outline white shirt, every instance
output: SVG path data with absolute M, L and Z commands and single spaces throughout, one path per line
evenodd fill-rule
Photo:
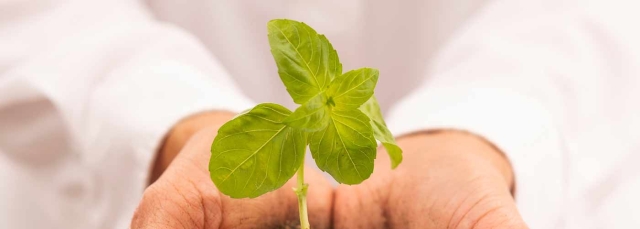
M 516 178 L 516 199 L 522 215 L 531 228 L 639 228 L 640 222 L 635 206 L 640 205 L 640 170 L 635 166 L 640 159 L 640 105 L 640 32 L 637 28 L 639 3 L 628 1 L 484 1 L 480 0 L 386 1 L 300 1 L 296 0 L 188 1 L 152 0 L 144 3 L 132 0 L 93 1 L 83 0 L 38 1 L 5 0 L 0 3 L 0 228 L 126 228 L 143 191 L 154 155 L 166 131 L 181 118 L 206 110 L 243 110 L 258 102 L 273 101 L 293 107 L 277 75 L 266 37 L 266 21 L 275 18 L 291 18 L 306 22 L 328 37 L 337 49 L 346 70 L 367 66 L 380 68 L 381 74 L 376 93 L 385 111 L 389 110 L 389 125 L 397 135 L 415 131 L 442 128 L 467 130 L 484 137 L 506 153 L 514 167 Z

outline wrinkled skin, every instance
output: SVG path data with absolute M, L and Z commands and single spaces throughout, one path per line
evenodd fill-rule
M 512 180 L 510 165 L 498 151 L 480 139 L 468 134 L 457 132 L 445 132 L 441 133 L 419 134 L 399 139 L 399 144 L 404 150 L 404 162 L 395 170 L 390 170 L 388 158 L 381 156 L 376 160 L 375 171 L 370 179 L 357 186 L 340 186 L 336 191 L 334 205 L 334 219 L 335 228 L 347 228 L 351 229 L 362 228 L 376 229 L 389 228 L 502 228 L 527 228 L 519 215 L 510 191 Z
M 395 170 L 390 169 L 389 162 L 383 148 L 379 148 L 374 174 L 360 185 L 350 186 L 341 185 L 335 190 L 321 174 L 311 169 L 305 171 L 305 180 L 309 185 L 308 199 L 310 224 L 313 229 L 334 228 L 404 228 L 526 228 L 515 206 L 510 190 L 513 180 L 509 163 L 498 151 L 482 140 L 469 134 L 452 131 L 425 133 L 400 138 L 398 143 L 404 150 L 404 162 Z M 232 199 L 218 192 L 209 177 L 208 168 L 210 143 L 215 136 L 218 125 L 211 125 L 191 137 L 157 181 L 147 188 L 132 221 L 131 228 L 210 228 L 214 229 L 277 228 L 297 228 L 298 220 L 297 199 L 291 188 L 295 186 L 295 176 L 282 188 L 254 199 Z
M 218 192 L 215 186 L 209 177 L 208 166 L 210 144 L 216 133 L 215 127 L 200 132 L 191 139 L 174 161 L 157 181 L 147 188 L 132 221 L 132 228 L 200 228 L 204 229 L 233 228 L 241 229 L 256 228 L 285 228 L 289 225 L 297 225 L 298 218 L 297 199 L 292 189 L 295 185 L 295 177 L 283 187 L 275 191 L 254 199 L 232 199 Z M 313 228 L 329 228 L 332 196 L 332 188 L 327 180 L 320 174 L 308 170 L 306 180 L 314 188 L 308 191 L 310 217 Z

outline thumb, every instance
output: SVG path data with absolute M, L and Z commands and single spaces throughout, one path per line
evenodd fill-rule
M 279 189 L 253 199 L 233 199 L 219 192 L 211 180 L 208 171 L 208 164 L 210 157 L 210 145 L 217 132 L 217 128 L 208 128 L 200 131 L 192 137 L 158 180 L 145 191 L 143 199 L 137 210 L 132 223 L 132 228 L 204 228 L 221 229 L 232 228 L 236 229 L 251 228 L 294 228 L 299 222 L 298 217 L 297 198 L 292 189 L 295 185 L 295 176 Z M 328 228 L 330 219 L 332 192 L 329 182 L 316 172 L 310 170 L 305 178 L 310 187 L 308 191 L 308 206 L 310 214 L 310 222 L 314 228 Z
M 460 133 L 421 134 L 400 138 L 397 143 L 403 148 L 404 162 L 395 170 L 389 170 L 388 158 L 383 156 L 376 160 L 375 171 L 370 179 L 357 186 L 346 186 L 338 188 L 335 195 L 334 219 L 336 228 L 501 228 L 526 228 L 518 212 L 513 198 L 509 190 L 510 170 L 508 162 L 490 146 L 475 137 Z
M 506 193 L 493 193 L 487 192 L 483 198 L 465 201 L 461 207 L 459 212 L 453 216 L 452 222 L 458 222 L 453 228 L 463 228 L 486 229 L 492 228 L 503 229 L 523 229 L 528 228 L 520 216 L 514 201 L 510 194 Z M 469 209 L 466 211 L 461 209 Z
M 389 166 L 389 159 L 383 156 L 376 159 L 374 172 L 371 177 L 360 184 L 351 186 L 349 185 L 340 185 L 336 190 L 334 196 L 334 210 L 333 214 L 334 228 L 339 229 L 343 228 L 354 229 L 360 228 L 377 229 L 388 228 L 388 222 L 387 207 L 390 188 L 389 188 L 394 175 Z M 385 151 L 382 148 L 378 151 Z M 385 154 L 383 152 L 378 154 Z

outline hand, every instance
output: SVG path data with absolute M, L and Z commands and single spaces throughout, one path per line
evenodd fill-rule
M 297 198 L 292 189 L 295 185 L 295 175 L 284 187 L 254 199 L 232 199 L 223 194 L 219 193 L 209 177 L 208 167 L 211 143 L 217 132 L 218 127 L 229 119 L 232 115 L 208 114 L 193 117 L 177 125 L 168 137 L 154 169 L 154 174 L 162 174 L 157 181 L 147 188 L 132 221 L 131 228 L 135 229 L 144 228 L 162 229 L 166 228 L 205 229 L 203 228 L 221 229 L 232 228 L 236 229 L 251 228 L 295 228 L 299 223 L 297 203 Z M 305 180 L 311 187 L 308 192 L 308 203 L 310 222 L 314 229 L 328 228 L 330 223 L 332 188 L 327 180 L 312 169 L 307 169 Z M 209 126 L 201 130 L 202 126 Z
M 418 134 L 401 138 L 398 142 L 404 151 L 404 162 L 395 170 L 391 171 L 388 159 L 380 148 L 375 167 L 375 171 L 371 178 L 356 186 L 340 186 L 336 191 L 334 205 L 334 218 L 335 228 L 355 229 L 360 228 L 401 228 L 405 229 L 418 228 L 478 228 L 527 228 L 519 214 L 510 191 L 513 184 L 513 177 L 509 163 L 499 151 L 481 139 L 470 134 L 453 131 L 443 131 L 426 134 Z

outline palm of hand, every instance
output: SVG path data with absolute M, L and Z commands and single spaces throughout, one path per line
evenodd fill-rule
M 284 187 L 255 199 L 232 199 L 218 192 L 208 174 L 209 148 L 217 129 L 208 129 L 197 134 L 187 144 L 181 153 L 157 181 L 146 190 L 132 221 L 131 228 L 152 228 L 217 229 L 280 228 L 293 228 L 298 219 L 297 200 L 291 189 L 295 186 L 295 182 L 289 181 Z M 329 183 L 320 174 L 309 172 L 308 176 L 310 185 L 314 185 L 314 190 L 309 190 L 309 198 L 315 200 L 310 206 L 312 221 L 317 228 L 328 228 L 330 219 L 332 189 Z
M 308 170 L 307 179 L 310 184 L 309 195 L 309 211 L 312 228 L 503 228 L 526 228 L 517 212 L 507 184 L 500 168 L 505 165 L 499 165 L 495 168 L 492 160 L 484 161 L 485 155 L 480 154 L 463 158 L 460 149 L 444 147 L 439 153 L 427 148 L 430 142 L 444 145 L 442 139 L 432 137 L 418 136 L 399 141 L 405 149 L 405 163 L 392 172 L 388 167 L 388 158 L 378 157 L 376 170 L 370 179 L 357 186 L 341 186 L 335 191 L 319 173 Z M 254 199 L 232 199 L 219 193 L 211 181 L 207 169 L 210 143 L 216 133 L 214 128 L 195 135 L 160 179 L 147 189 L 132 222 L 132 228 L 295 228 L 298 218 L 297 201 L 291 190 L 294 184 L 295 177 L 283 187 L 275 191 Z M 471 142 L 467 147 L 482 147 Z
M 469 135 L 452 138 L 449 133 L 430 136 L 422 135 L 399 140 L 405 150 L 405 162 L 393 172 L 385 167 L 386 161 L 382 158 L 377 159 L 376 171 L 370 179 L 357 186 L 344 186 L 337 189 L 334 204 L 334 224 L 336 228 L 489 228 L 527 228 L 519 215 L 509 189 L 511 178 L 509 165 L 502 161 L 501 155 L 493 153 L 494 149 L 479 139 Z M 472 150 L 476 152 L 470 155 L 465 151 Z

